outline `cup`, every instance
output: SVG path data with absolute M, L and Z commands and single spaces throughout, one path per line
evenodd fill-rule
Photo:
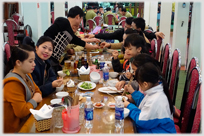
M 64 63 L 65 69 L 70 69 L 71 67 L 71 61 L 69 60 L 65 60 Z
M 58 106 L 60 107 L 54 107 L 53 114 L 52 112 L 53 120 L 53 127 L 56 128 L 62 128 L 63 127 L 62 112 L 64 108 L 63 106 Z

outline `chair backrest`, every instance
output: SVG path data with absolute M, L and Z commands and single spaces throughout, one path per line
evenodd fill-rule
M 193 103 L 192 108 L 196 108 L 194 119 L 192 124 L 191 122 L 192 126 L 191 133 L 198 133 L 200 128 L 201 120 L 201 85 L 200 88 L 198 92 L 198 94 L 197 92 L 194 96 L 194 100 Z
M 198 90 L 200 86 L 201 82 L 201 77 L 200 72 L 201 74 L 199 67 L 194 67 L 191 71 L 188 77 L 185 78 L 188 78 L 187 83 L 187 89 L 185 90 L 184 91 L 182 99 L 181 108 L 181 113 L 179 118 L 179 122 L 178 125 L 180 126 L 181 130 L 181 132 L 186 133 L 184 132 L 189 132 L 192 130 L 190 129 L 189 128 L 189 121 L 193 119 L 195 114 L 193 116 L 192 111 L 192 106 L 194 97 L 196 90 Z M 183 117 L 183 121 L 182 119 Z
M 100 16 L 95 16 L 93 19 L 96 23 L 97 26 L 99 26 L 100 22 L 103 18 Z
M 11 19 L 8 19 L 5 21 L 7 26 L 8 32 L 8 39 L 9 43 L 11 46 L 15 45 L 14 40 L 15 40 L 14 37 L 14 32 L 15 26 L 18 26 L 17 29 L 18 27 L 17 31 L 19 28 L 19 26 L 15 21 Z
M 140 17 L 140 15 L 141 14 L 137 13 L 137 17 Z
M 155 38 L 151 40 L 151 47 L 152 53 L 151 55 L 154 59 L 156 57 L 157 49 L 157 42 Z
M 105 16 L 108 18 L 108 25 L 113 25 L 112 22 L 112 21 L 114 18 L 115 17 L 111 14 L 109 14 Z
M 162 43 L 163 39 L 159 37 L 157 40 L 157 44 L 156 42 L 157 46 L 156 44 L 157 47 L 156 58 L 155 58 L 158 62 L 159 60 L 160 54 L 160 50 Z
M 32 30 L 30 26 L 31 25 L 26 25 L 24 28 L 24 32 L 25 36 L 28 36 L 32 38 Z
M 166 80 L 167 82 L 168 71 L 169 73 L 169 67 L 171 59 L 170 57 L 171 55 L 171 48 L 169 43 L 167 43 L 164 48 L 163 64 L 162 68 L 162 72 L 163 76 Z
M 121 18 L 120 16 L 120 21 L 125 20 L 128 18 L 126 16 L 122 16 Z
M 8 62 L 11 55 L 10 49 L 10 45 L 6 42 L 4 44 L 4 49 L 6 56 L 6 58 L 7 62 Z
M 178 85 L 179 75 L 181 64 L 181 55 L 179 50 L 177 49 L 175 49 L 172 56 L 170 67 L 168 76 L 167 81 L 168 86 L 169 84 L 169 93 L 170 97 L 172 100 L 173 105 L 175 105 L 176 96 L 177 90 Z
M 51 14 L 52 18 L 51 19 L 53 25 L 54 22 L 54 11 L 51 11 Z
M 96 24 L 94 20 L 93 19 L 89 19 L 88 21 L 87 19 L 87 23 L 89 27 L 89 28 L 90 33 L 92 29 L 93 31 L 93 27 L 97 25 Z
M 21 14 L 15 13 L 10 17 L 19 25 L 19 21 L 20 15 Z
M 123 29 L 125 25 L 125 20 L 123 20 L 119 22 L 118 25 L 118 29 L 121 24 Z

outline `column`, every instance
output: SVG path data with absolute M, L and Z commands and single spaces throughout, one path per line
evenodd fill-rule
M 175 5 L 175 10 L 174 23 L 173 34 L 172 49 L 172 53 L 177 47 L 180 50 L 181 54 L 181 65 L 185 65 L 186 56 L 187 46 L 187 34 L 188 26 L 189 12 L 189 8 L 190 4 L 189 2 L 185 2 L 186 7 L 181 6 L 184 4 L 183 2 L 176 2 Z
M 50 6 L 50 2 L 43 2 L 41 3 L 40 4 L 41 13 L 40 16 L 40 22 L 42 26 L 41 29 L 42 27 L 41 31 L 43 36 L 44 33 L 51 24 L 51 15 Z
M 190 40 L 189 46 L 188 59 L 188 66 L 189 64 L 189 63 L 192 57 L 196 57 L 198 58 L 200 69 L 201 67 L 202 62 L 201 57 L 201 51 L 203 51 L 201 46 L 201 25 L 202 27 L 201 22 L 201 3 L 199 2 L 194 2 L 193 5 L 191 21 Z
M 158 2 L 157 1 L 155 2 L 150 2 L 150 9 L 149 22 L 149 26 L 151 26 L 155 32 L 156 31 L 157 31 L 156 27 L 157 29 L 157 12 L 158 8 L 157 10 L 158 6 Z
M 56 19 L 58 17 L 65 17 L 65 2 L 54 2 L 54 18 Z
M 146 23 L 146 25 L 149 25 L 150 23 L 150 19 L 149 21 L 150 15 L 150 2 L 145 1 L 144 4 L 144 19 Z
M 164 33 L 165 34 L 165 38 L 163 39 L 163 43 L 165 44 L 170 42 L 170 34 L 171 20 L 172 4 L 171 2 L 163 2 L 162 0 L 161 4 L 161 8 L 160 19 L 160 29 L 159 31 Z

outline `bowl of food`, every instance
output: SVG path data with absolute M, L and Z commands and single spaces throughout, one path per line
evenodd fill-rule
M 57 104 L 61 103 L 61 99 L 53 99 L 49 102 L 52 104 Z
M 112 78 L 116 78 L 119 74 L 118 72 L 109 72 L 110 77 Z
M 61 71 L 59 71 L 57 72 L 59 77 L 65 77 L 66 75 L 63 71 L 62 69 Z
M 116 79 L 111 79 L 113 80 L 108 80 L 107 82 L 110 87 L 115 87 L 115 86 L 119 81 Z
M 124 118 L 126 118 L 129 114 L 130 110 L 126 108 L 124 108 Z
M 109 104 L 108 102 L 108 107 L 111 108 L 115 108 L 115 103 L 110 102 Z
M 91 72 L 90 76 L 90 80 L 95 83 L 98 83 L 100 79 L 100 74 L 97 72 Z
M 63 83 L 60 87 L 56 87 L 56 92 L 62 91 L 64 87 L 64 85 Z
M 100 102 L 97 102 L 92 105 L 96 108 L 101 108 L 105 106 L 105 104 Z
M 69 95 L 69 93 L 67 92 L 57 92 L 56 94 L 57 98 L 61 98 Z
M 126 98 L 124 99 L 128 100 L 128 97 L 124 96 L 116 96 L 114 98 L 116 99 L 114 100 L 121 99 L 121 97 L 123 98 L 122 99 Z

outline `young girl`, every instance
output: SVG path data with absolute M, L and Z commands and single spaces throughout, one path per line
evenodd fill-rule
M 139 91 L 135 91 L 132 87 L 127 85 L 125 86 L 125 90 L 133 94 L 134 96 L 134 100 L 136 104 L 136 107 L 134 104 L 127 102 L 129 101 L 124 100 L 124 106 L 128 108 L 130 111 L 129 116 L 134 120 L 136 124 L 137 130 L 140 133 L 176 133 L 176 132 L 173 119 L 173 105 L 168 93 L 168 88 L 167 84 L 163 78 L 161 73 L 155 65 L 151 63 L 145 63 L 145 64 L 137 68 L 136 74 L 135 77 L 139 84 L 140 89 L 145 92 L 146 96 Z
M 32 74 L 33 79 L 35 82 L 39 87 L 42 93 L 42 96 L 45 97 L 55 91 L 56 87 L 60 87 L 63 83 L 63 79 L 61 78 L 60 77 L 57 81 L 57 77 L 56 75 L 52 69 L 49 59 L 51 56 L 53 52 L 53 46 L 54 46 L 53 42 L 51 38 L 45 36 L 41 36 L 37 42 L 36 46 L 35 59 L 36 66 Z
M 7 67 L 7 71 L 9 72 L 5 77 L 3 81 L 3 91 L 4 99 L 3 97 L 4 107 L 4 132 L 7 133 L 11 133 L 18 132 L 27 118 L 30 113 L 29 109 L 31 108 L 33 109 L 37 107 L 37 103 L 41 102 L 42 98 L 41 92 L 38 87 L 33 80 L 31 74 L 35 67 L 35 61 L 34 63 L 35 57 L 34 50 L 31 46 L 27 45 L 23 45 L 25 46 L 14 47 L 14 48 L 11 53 L 11 57 L 8 63 Z

